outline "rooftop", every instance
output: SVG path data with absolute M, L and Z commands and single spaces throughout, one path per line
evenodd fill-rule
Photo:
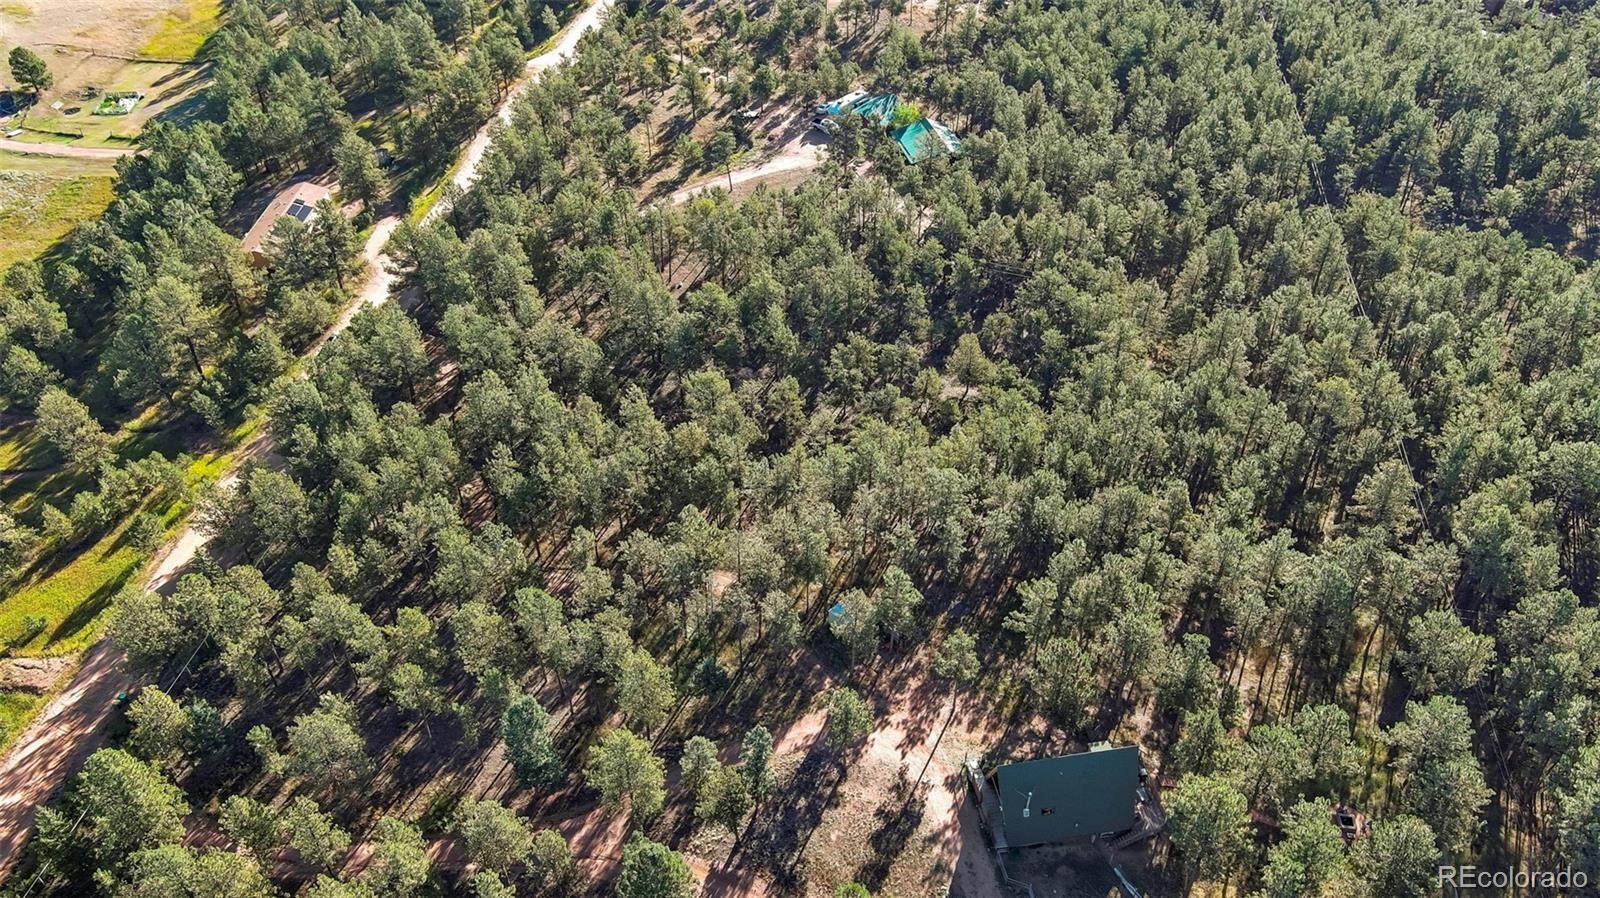
M 960 154 L 961 140 L 950 127 L 930 118 L 924 117 L 896 131 L 892 134 L 910 163 L 915 163 L 940 156 Z
M 315 205 L 321 200 L 332 196 L 333 190 L 329 187 L 309 181 L 301 181 L 287 186 L 268 203 L 241 241 L 242 249 L 250 253 L 261 253 L 273 227 L 280 218 L 289 215 L 305 225 L 315 216 Z
M 1138 823 L 1140 756 L 1137 746 L 1105 746 L 1074 754 L 1008 764 L 998 767 L 990 777 L 1000 808 L 1006 840 L 1012 848 L 1058 842 L 1129 830 Z

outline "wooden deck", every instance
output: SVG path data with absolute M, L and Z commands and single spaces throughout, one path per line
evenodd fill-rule
M 1004 850 L 1009 846 L 1005 835 L 1003 814 L 997 794 L 984 776 L 975 759 L 968 759 L 966 763 L 967 777 L 976 799 L 980 817 L 989 831 L 996 851 Z

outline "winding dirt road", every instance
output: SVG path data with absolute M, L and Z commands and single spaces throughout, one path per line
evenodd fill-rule
M 105 741 L 116 695 L 142 682 L 126 666 L 121 652 L 105 637 L 87 651 L 67 686 L 51 701 L 0 761 L 0 882 L 12 870 L 32 830 L 36 813 Z M 510 122 L 512 104 L 539 74 L 570 57 L 582 35 L 596 27 L 616 0 L 596 0 L 568 25 L 554 48 L 528 61 L 525 77 L 506 95 L 496 113 L 476 134 L 463 151 L 452 182 L 463 189 L 470 185 L 501 122 Z M 361 290 L 332 326 L 306 352 L 311 357 L 349 325 L 360 309 L 386 301 L 393 294 L 394 278 L 384 248 L 401 218 L 393 215 L 378 222 L 363 249 L 368 277 Z M 170 589 L 210 537 L 190 521 L 158 554 L 146 577 L 147 589 Z M 275 446 L 265 428 L 241 450 L 222 483 L 236 481 L 238 469 L 248 460 L 271 457 Z M 117 157 L 131 152 L 116 149 L 29 144 L 0 140 L 0 148 L 34 153 L 41 145 L 64 151 L 53 155 L 107 158 L 97 152 L 106 149 Z M 444 210 L 442 201 L 424 219 L 430 219 Z
M 52 700 L 0 761 L 0 882 L 12 870 L 31 832 L 37 812 L 105 741 L 116 695 L 142 682 L 126 667 L 122 653 L 106 638 L 89 648 L 67 686 Z M 595 0 L 567 26 L 554 48 L 528 61 L 525 76 L 508 93 L 494 114 L 463 149 L 451 183 L 463 190 L 471 185 L 499 128 L 511 121 L 513 104 L 540 75 L 570 57 L 582 36 L 598 25 L 615 0 Z M 396 280 L 386 248 L 402 217 L 390 216 L 377 221 L 362 250 L 366 275 L 361 288 L 329 329 L 306 350 L 310 358 L 347 327 L 361 310 L 392 299 Z M 772 158 L 731 173 L 733 186 L 818 167 L 824 160 L 823 142 L 807 131 L 783 144 Z M 191 521 L 157 554 L 146 576 L 147 589 L 169 590 L 210 538 Z M 128 149 L 29 143 L 0 139 L 0 150 L 90 159 L 118 158 L 135 152 Z M 238 470 L 249 460 L 272 458 L 276 452 L 269 432 L 264 429 L 241 449 L 222 482 L 225 486 L 237 480 Z M 669 199 L 675 206 L 709 189 L 728 186 L 730 176 L 724 175 L 676 190 Z M 422 220 L 430 221 L 448 209 L 448 198 L 435 205 Z M 759 894 L 747 886 L 721 892 Z

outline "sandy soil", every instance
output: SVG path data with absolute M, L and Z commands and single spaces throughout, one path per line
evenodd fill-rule
M 0 46 L 25 45 L 43 54 L 45 50 L 65 49 L 88 53 L 134 55 L 158 32 L 167 16 L 182 14 L 190 5 L 189 0 L 9 0 L 0 6 Z
M 20 657 L 8 658 L 0 663 L 0 689 L 11 690 L 42 694 L 48 691 L 72 662 L 69 657 Z
M 0 765 L 0 876 L 4 875 L 15 862 L 32 829 L 37 808 L 52 797 L 59 786 L 106 740 L 106 725 L 112 713 L 114 698 L 130 681 L 123 665 L 123 654 L 108 640 L 102 640 L 90 649 L 68 687 L 52 700 L 18 740 Z
M 365 282 L 356 295 L 356 301 L 347 306 L 328 333 L 316 342 L 311 351 L 319 351 L 323 343 L 344 330 L 359 311 L 367 307 L 381 304 L 388 299 L 396 277 L 388 265 L 388 258 L 384 251 L 391 236 L 400 222 L 400 217 L 391 216 L 377 222 L 363 248 L 362 257 L 365 268 Z
M 746 167 L 735 169 L 729 174 L 718 175 L 679 189 L 670 195 L 670 202 L 676 205 L 710 189 L 736 190 L 739 186 L 775 178 L 786 173 L 811 170 L 825 162 L 826 139 L 814 130 L 808 130 L 778 147 L 773 157 Z
M 813 820 L 798 865 L 804 879 L 804 895 L 826 898 L 842 883 L 867 877 L 875 891 L 905 897 L 950 895 L 980 898 L 1003 895 L 990 852 L 967 799 L 960 769 L 966 755 L 993 741 L 1000 724 L 971 712 L 982 704 L 969 698 L 952 717 L 949 693 L 928 678 L 930 661 L 926 651 L 880 671 L 859 686 L 877 708 L 876 727 L 863 743 L 831 801 L 819 802 L 820 816 Z M 819 705 L 775 732 L 774 768 L 783 777 L 801 775 L 813 752 L 821 751 L 828 714 Z M 769 882 L 743 865 L 719 877 L 717 895 L 757 898 L 768 893 Z M 811 669 L 805 680 L 818 697 L 837 683 L 820 660 L 808 654 L 798 661 Z M 690 858 L 698 870 L 717 871 L 716 859 Z

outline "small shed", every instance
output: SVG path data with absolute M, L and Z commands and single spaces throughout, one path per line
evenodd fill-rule
M 294 218 L 303 224 L 308 224 L 316 217 L 316 203 L 333 195 L 332 188 L 309 181 L 302 181 L 290 185 L 274 196 L 243 238 L 241 244 L 242 249 L 250 255 L 252 262 L 259 267 L 267 263 L 267 245 L 272 229 L 278 220 L 286 216 Z
M 997 845 L 1014 848 L 1071 841 L 1130 830 L 1139 823 L 1138 813 L 1141 763 L 1138 747 L 1101 745 L 1081 753 L 1001 765 L 986 779 L 993 799 L 980 803 L 995 819 L 985 821 L 996 836 Z

